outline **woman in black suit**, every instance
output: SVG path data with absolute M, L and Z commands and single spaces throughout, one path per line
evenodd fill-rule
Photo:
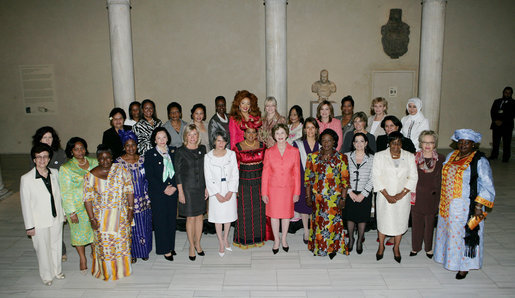
M 123 146 L 121 140 L 120 134 L 124 131 L 131 130 L 131 127 L 127 125 L 123 125 L 126 119 L 126 114 L 124 110 L 117 107 L 112 109 L 109 115 L 110 122 L 112 127 L 103 133 L 102 143 L 111 149 L 112 153 L 113 161 L 117 158 L 122 155 L 123 150 Z
M 152 133 L 150 140 L 154 147 L 146 152 L 144 165 L 146 176 L 148 183 L 148 193 L 150 198 L 152 209 L 152 217 L 155 236 L 156 250 L 156 254 L 162 254 L 167 260 L 172 261 L 175 254 L 176 216 L 177 216 L 177 200 L 178 196 L 175 171 L 173 163 L 175 148 L 169 146 L 171 139 L 167 131 L 164 127 L 158 127 Z

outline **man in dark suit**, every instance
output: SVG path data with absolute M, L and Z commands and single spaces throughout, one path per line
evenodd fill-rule
M 502 162 L 508 162 L 511 154 L 511 142 L 514 125 L 515 107 L 515 100 L 511 98 L 514 90 L 510 87 L 505 87 L 503 91 L 503 97 L 495 100 L 490 111 L 492 122 L 490 128 L 493 132 L 493 145 L 491 154 L 489 158 L 491 160 L 495 160 L 498 156 L 501 137 L 503 141 L 503 153 Z

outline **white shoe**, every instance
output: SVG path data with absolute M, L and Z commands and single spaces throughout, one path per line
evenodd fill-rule
M 43 281 L 43 283 L 47 286 L 51 286 L 52 285 L 52 281 Z
M 225 254 L 225 252 L 218 252 L 219 256 L 223 258 Z
M 225 247 L 225 250 L 230 251 L 232 251 L 232 247 L 230 245 L 229 247 Z
M 64 273 L 60 273 L 56 275 L 55 278 L 61 280 L 61 279 L 65 279 L 65 274 Z

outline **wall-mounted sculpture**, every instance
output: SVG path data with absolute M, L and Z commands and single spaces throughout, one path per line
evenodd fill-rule
M 408 51 L 409 36 L 410 32 L 410 28 L 408 24 L 402 22 L 402 9 L 391 9 L 389 19 L 387 23 L 381 27 L 382 43 L 384 52 L 393 59 L 397 59 L 403 55 Z

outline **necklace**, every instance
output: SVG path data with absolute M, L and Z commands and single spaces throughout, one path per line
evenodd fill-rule
M 247 143 L 247 140 L 244 140 L 244 143 L 249 147 L 253 147 L 255 145 L 256 141 L 254 140 L 252 144 Z
M 86 160 L 85 158 L 83 163 L 81 163 L 77 160 L 80 167 L 84 166 L 84 164 L 85 166 L 87 162 L 87 158 Z

